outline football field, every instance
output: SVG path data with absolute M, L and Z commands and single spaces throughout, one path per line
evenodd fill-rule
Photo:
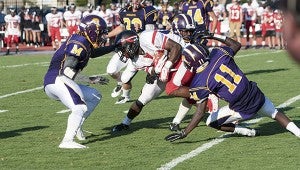
M 181 99 L 169 97 L 163 94 L 144 107 L 143 111 L 132 123 L 128 131 L 114 133 L 110 132 L 114 125 L 121 123 L 132 102 L 137 99 L 145 82 L 145 73 L 140 71 L 132 81 L 133 85 L 130 102 L 120 105 L 115 104 L 117 99 L 110 96 L 112 90 L 117 83 L 112 79 L 108 85 L 91 85 L 99 90 L 103 97 L 100 103 L 85 123 L 83 128 L 88 140 L 79 142 L 89 147 L 88 149 L 59 149 L 58 146 L 62 139 L 66 129 L 66 125 L 69 112 L 66 107 L 59 102 L 49 99 L 43 91 L 43 78 L 48 68 L 53 52 L 36 54 L 25 53 L 20 55 L 0 56 L 0 144 L 1 148 L 0 155 L 0 169 L 125 169 L 135 170 L 174 169 L 259 169 L 300 169 L 300 139 L 291 134 L 270 118 L 259 118 L 246 122 L 250 127 L 260 129 L 261 135 L 257 137 L 245 137 L 224 133 L 208 127 L 202 121 L 196 129 L 184 139 L 171 143 L 164 140 L 165 136 L 171 133 L 168 126 L 177 112 Z M 300 67 L 290 60 L 285 51 L 280 50 L 250 49 L 252 50 L 241 50 L 234 59 L 250 80 L 255 81 L 265 94 L 279 110 L 283 111 L 294 121 L 296 125 L 300 126 Z M 109 54 L 98 58 L 90 60 L 88 65 L 82 73 L 86 75 L 106 75 L 106 66 L 113 54 Z M 180 127 L 185 127 L 191 118 L 195 108 L 193 107 Z M 220 102 L 222 107 L 226 102 Z

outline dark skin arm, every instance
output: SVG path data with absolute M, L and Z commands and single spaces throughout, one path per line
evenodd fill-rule
M 197 127 L 197 126 L 202 119 L 205 113 L 207 102 L 207 100 L 206 100 L 201 103 L 197 103 L 196 105 L 197 109 L 195 113 L 194 114 L 192 119 L 188 125 L 184 130 L 184 132 L 186 136 L 196 127 Z
M 170 39 L 168 39 L 165 46 L 165 51 L 166 49 L 169 53 L 169 56 L 168 61 L 170 61 L 174 64 L 176 61 L 180 59 L 181 55 L 182 48 L 180 44 Z

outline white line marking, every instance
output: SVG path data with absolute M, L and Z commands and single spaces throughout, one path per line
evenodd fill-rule
M 65 109 L 67 110 L 62 110 L 55 113 L 66 113 L 72 111 L 69 109 Z
M 35 88 L 26 90 L 13 93 L 0 96 L 0 99 L 12 96 L 20 94 L 34 91 L 43 89 L 43 86 L 42 86 Z
M 48 64 L 49 66 L 49 62 L 39 62 L 37 63 L 30 63 L 15 65 L 5 66 L 1 66 L 0 68 L 13 68 L 26 66 L 35 65 L 43 65 Z
M 7 110 L 0 110 L 0 113 L 3 113 L 9 111 Z
M 202 145 L 194 150 L 193 150 L 187 154 L 184 154 L 179 157 L 176 158 L 158 168 L 158 170 L 169 170 L 173 168 L 179 164 L 180 163 L 191 158 L 196 156 L 212 147 L 213 146 L 222 142 L 225 140 L 224 135 L 221 135 L 221 136 L 209 142 Z M 278 106 L 276 107 L 279 108 L 283 108 L 288 106 L 298 100 L 300 100 L 300 95 L 298 95 L 286 101 Z M 250 123 L 256 123 L 263 119 L 261 118 L 256 118 L 258 119 L 253 119 L 246 122 Z
M 281 50 L 277 50 L 279 51 L 267 52 L 253 53 L 252 54 L 238 55 L 233 58 L 241 58 L 245 57 L 258 55 L 263 54 L 267 53 L 265 54 L 275 53 L 279 53 L 283 51 Z

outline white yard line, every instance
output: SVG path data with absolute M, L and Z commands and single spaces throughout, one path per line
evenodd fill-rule
M 42 65 L 49 64 L 49 60 L 48 62 L 43 62 L 33 63 L 29 63 L 23 64 L 15 65 L 1 66 L 0 68 L 12 68 L 21 67 L 35 65 Z
M 237 55 L 233 58 L 240 58 L 252 56 L 258 55 L 266 53 L 266 54 L 275 53 L 279 53 L 284 51 L 282 50 L 275 50 L 277 51 L 269 52 L 271 51 L 267 52 L 263 52 L 248 54 L 241 55 Z
M 55 113 L 66 113 L 72 111 L 69 109 L 64 109 L 66 110 L 62 110 Z
M 158 170 L 169 170 L 173 168 L 178 165 L 178 164 L 194 157 L 207 150 L 213 146 L 218 144 L 224 141 L 227 138 L 223 138 L 224 136 L 225 135 L 221 135 L 221 136 L 213 140 L 202 145 L 194 150 L 193 150 L 187 154 L 184 154 L 174 159 L 158 168 Z M 286 101 L 278 106 L 276 107 L 278 108 L 282 108 L 286 107 L 300 99 L 300 95 L 298 95 Z M 256 123 L 263 119 L 262 118 L 259 118 L 248 121 L 246 122 L 248 123 Z
M 0 99 L 12 96 L 20 94 L 34 91 L 43 89 L 43 86 L 39 86 L 41 87 L 37 87 L 35 88 L 22 91 L 20 91 L 13 93 L 0 96 Z
M 9 111 L 7 110 L 0 110 L 0 113 L 3 113 Z

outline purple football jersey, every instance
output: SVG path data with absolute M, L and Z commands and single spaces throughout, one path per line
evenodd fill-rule
M 91 44 L 90 44 L 86 38 L 77 34 L 73 34 L 70 38 L 68 38 L 66 42 L 63 43 L 60 47 L 54 54 L 50 63 L 49 69 L 48 70 L 44 78 L 44 86 L 55 83 L 55 80 L 57 76 L 61 74 L 66 56 L 73 56 L 77 58 L 78 58 L 78 64 L 77 64 L 75 69 L 78 70 L 82 70 L 87 64 L 90 57 L 93 53 Z
M 212 12 L 213 7 L 213 3 L 212 0 L 197 0 L 199 1 L 195 4 L 192 3 L 192 1 L 188 1 L 182 4 L 182 13 L 185 13 L 191 16 L 197 24 L 196 31 L 201 31 L 208 30 L 209 26 L 209 17 L 208 12 Z
M 125 29 L 127 30 L 131 30 L 136 32 L 140 32 L 144 30 L 145 30 L 145 25 L 150 24 L 151 24 L 155 25 L 157 20 L 157 14 L 158 16 L 156 9 L 152 6 L 147 6 L 143 8 L 141 8 L 136 12 L 131 11 L 133 10 L 129 10 L 121 11 L 120 14 L 120 19 L 121 23 L 125 25 Z M 136 28 L 135 25 L 138 25 L 139 27 L 140 28 Z
M 211 51 L 210 56 L 210 62 L 205 69 L 201 72 L 196 74 L 194 77 L 190 87 L 190 91 L 191 95 L 194 99 L 199 100 L 206 99 L 210 93 L 214 93 L 220 98 L 228 102 L 230 109 L 240 113 L 244 119 L 248 119 L 252 117 L 261 108 L 265 101 L 265 96 L 257 86 L 255 82 L 249 81 L 242 71 L 238 67 L 233 59 L 233 50 L 228 47 L 216 47 Z

